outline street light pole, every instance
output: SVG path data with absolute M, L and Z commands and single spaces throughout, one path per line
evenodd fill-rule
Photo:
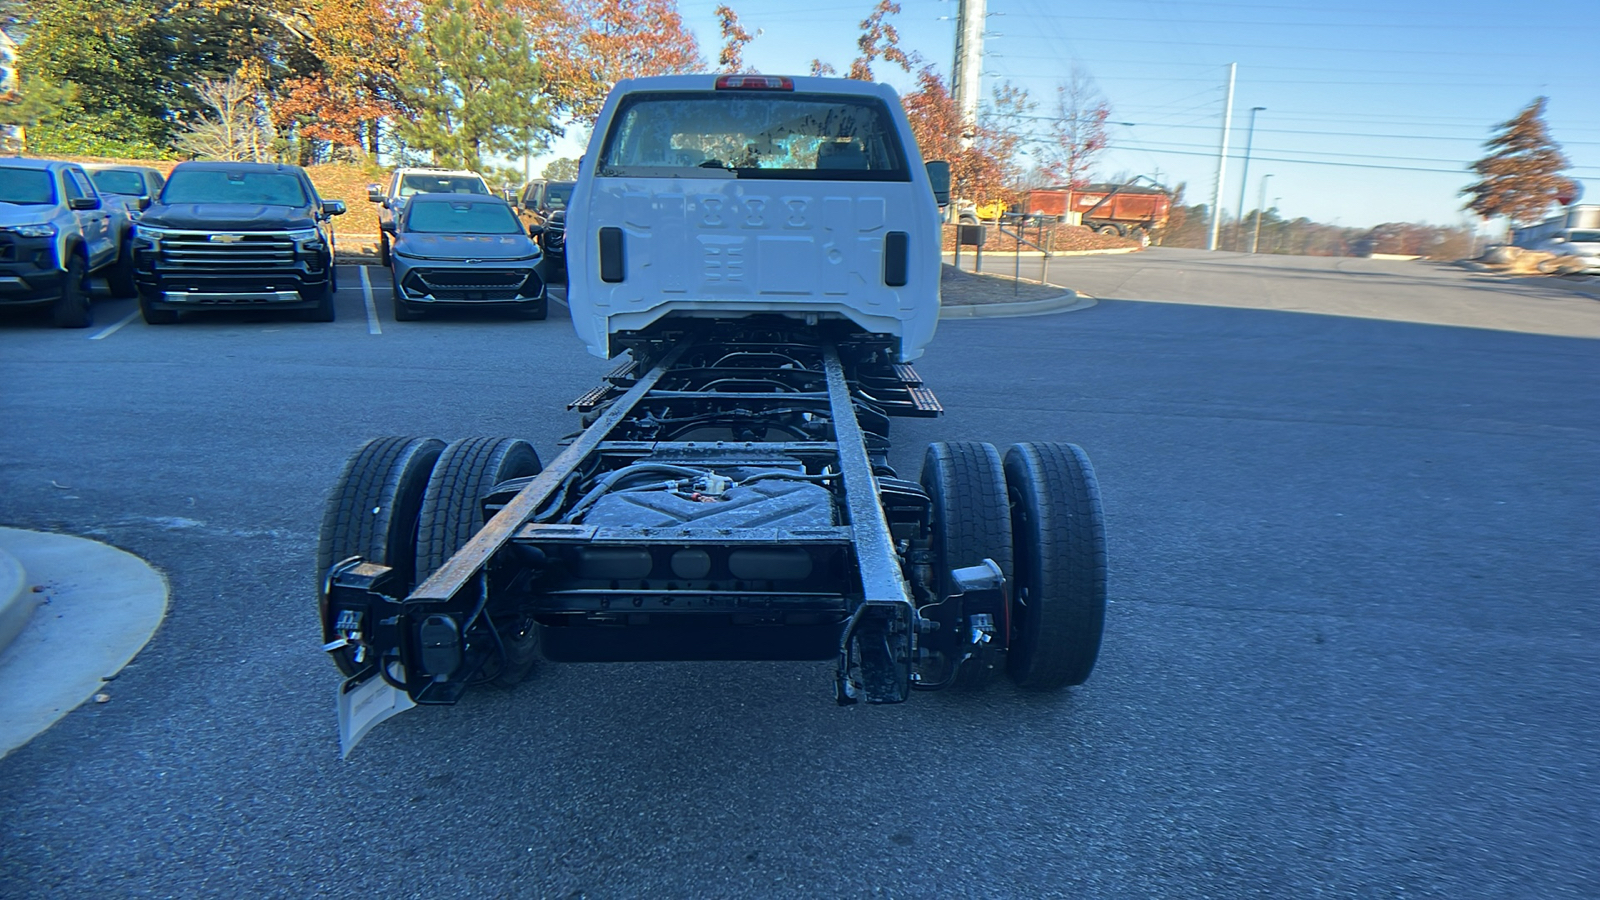
M 1242 235 L 1242 225 L 1245 212 L 1245 199 L 1248 182 L 1248 170 L 1253 142 L 1253 132 L 1257 113 L 1266 109 L 1265 107 L 1252 107 L 1247 134 L 1247 140 L 1241 172 L 1239 207 L 1239 213 L 1234 232 L 1236 236 L 1235 249 L 1243 242 L 1237 238 Z
M 1250 252 L 1254 255 L 1257 251 L 1259 239 L 1262 215 L 1263 214 L 1268 180 L 1274 175 L 1266 174 L 1262 178 L 1258 208 L 1256 212 L 1255 223 Z

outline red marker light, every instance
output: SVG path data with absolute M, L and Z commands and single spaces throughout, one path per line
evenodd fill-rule
M 721 90 L 732 89 L 757 90 L 784 90 L 791 91 L 795 88 L 791 77 L 752 75 L 724 75 L 718 77 L 715 83 L 715 89 Z

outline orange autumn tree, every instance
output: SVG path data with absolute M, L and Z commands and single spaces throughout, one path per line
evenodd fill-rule
M 620 79 L 689 72 L 701 67 L 698 43 L 684 25 L 675 0 L 508 0 L 506 8 L 520 17 L 533 40 L 534 52 L 543 73 L 543 91 L 558 119 L 585 125 L 593 122 L 610 88 Z
M 889 16 L 901 13 L 901 6 L 892 0 L 881 0 L 869 16 L 859 23 L 863 33 L 858 37 L 857 44 L 860 55 L 851 63 L 847 77 L 855 80 L 874 81 L 872 65 L 879 59 L 892 63 L 909 73 L 920 59 L 915 53 L 908 54 L 899 45 L 899 35 L 894 25 L 886 21 Z M 814 67 L 819 64 L 814 60 Z
M 313 142 L 322 141 L 336 148 L 373 153 L 378 152 L 381 120 L 405 113 L 396 86 L 407 63 L 408 48 L 417 35 L 421 7 L 413 0 L 314 0 L 302 11 L 303 19 L 296 23 L 304 38 L 306 49 L 316 62 L 316 69 L 306 76 L 286 80 L 273 110 L 274 123 L 282 130 L 293 128 L 302 141 L 301 162 L 310 162 Z
M 573 118 L 588 122 L 593 121 L 606 94 L 617 81 L 628 78 L 693 72 L 702 66 L 697 40 L 685 28 L 675 0 L 577 0 L 574 7 L 585 24 L 581 37 L 582 56 L 590 61 L 588 71 L 592 86 L 587 95 L 570 105 Z
M 723 43 L 717 61 L 719 71 L 733 73 L 756 73 L 755 69 L 746 67 L 742 58 L 742 50 L 754 37 L 742 27 L 736 13 L 728 5 L 720 5 L 715 9 L 714 14 L 718 20 Z
M 903 95 L 901 99 L 920 152 L 925 160 L 945 160 L 950 162 L 952 197 L 989 202 L 1015 200 L 1013 184 L 1018 168 L 1015 160 L 1021 144 L 1021 136 L 1009 121 L 1025 114 L 1031 107 L 1026 91 L 1006 84 L 996 89 L 995 97 L 978 121 L 977 132 L 970 147 L 963 147 L 961 113 L 943 78 L 934 66 L 928 65 L 918 72 L 916 90 Z

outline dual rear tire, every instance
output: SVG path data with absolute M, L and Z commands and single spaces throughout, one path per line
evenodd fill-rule
M 1097 481 L 1084 451 L 1073 444 L 1040 442 L 1014 445 L 1002 458 L 992 445 L 974 442 L 932 444 L 925 455 L 922 483 L 930 498 L 935 590 L 944 598 L 953 594 L 949 570 L 994 559 L 1009 580 L 1010 599 L 989 642 L 970 643 L 972 619 L 957 597 L 933 609 L 933 617 L 940 623 L 932 641 L 946 655 L 946 666 L 970 652 L 949 683 L 953 689 L 974 690 L 988 686 L 1002 668 L 1020 688 L 1050 690 L 1083 683 L 1092 671 L 1101 642 L 1106 599 L 1107 565 L 1104 523 Z
M 484 524 L 481 500 L 500 481 L 536 474 L 542 469 L 535 450 L 525 441 L 501 438 L 471 438 L 448 444 L 433 438 L 388 437 L 371 440 L 350 457 L 326 503 L 316 558 L 318 584 L 322 585 L 333 565 L 353 556 L 395 569 L 400 584 L 408 594 L 468 542 Z M 510 686 L 525 678 L 537 657 L 537 629 L 531 621 L 514 616 L 492 621 L 504 655 L 493 676 L 494 683 Z M 336 666 L 348 677 L 363 667 L 354 660 L 352 647 L 333 651 Z M 319 614 L 326 642 L 337 637 L 324 592 L 319 591 Z

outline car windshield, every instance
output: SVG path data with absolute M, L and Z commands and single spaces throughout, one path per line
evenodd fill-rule
M 163 204 L 236 204 L 304 207 L 309 203 L 300 181 L 295 175 L 281 172 L 235 171 L 216 169 L 187 170 L 180 168 L 173 172 L 160 197 Z
M 1574 230 L 1568 232 L 1567 241 L 1575 243 L 1579 243 L 1600 242 L 1600 230 Z
M 546 190 L 544 201 L 545 206 L 555 209 L 563 208 L 567 205 L 575 186 L 573 182 L 558 182 L 549 184 Z
M 47 171 L 39 169 L 8 167 L 0 167 L 0 202 L 16 204 L 36 204 L 51 205 L 56 202 L 54 187 L 50 175 Z
M 481 178 L 471 175 L 408 174 L 402 177 L 398 196 L 404 198 L 421 193 L 450 193 L 486 195 L 490 193 Z
M 406 220 L 406 230 L 413 232 L 447 234 L 520 234 L 522 230 L 519 221 L 510 209 L 502 203 L 441 200 L 418 200 L 411 203 Z
M 145 192 L 143 177 L 140 173 L 126 170 L 100 170 L 89 173 L 99 192 L 130 196 L 142 196 Z
M 629 97 L 607 136 L 598 172 L 600 176 L 750 178 L 825 180 L 910 181 L 910 176 L 889 110 L 876 98 L 839 95 L 717 91 L 713 92 L 640 94 Z

